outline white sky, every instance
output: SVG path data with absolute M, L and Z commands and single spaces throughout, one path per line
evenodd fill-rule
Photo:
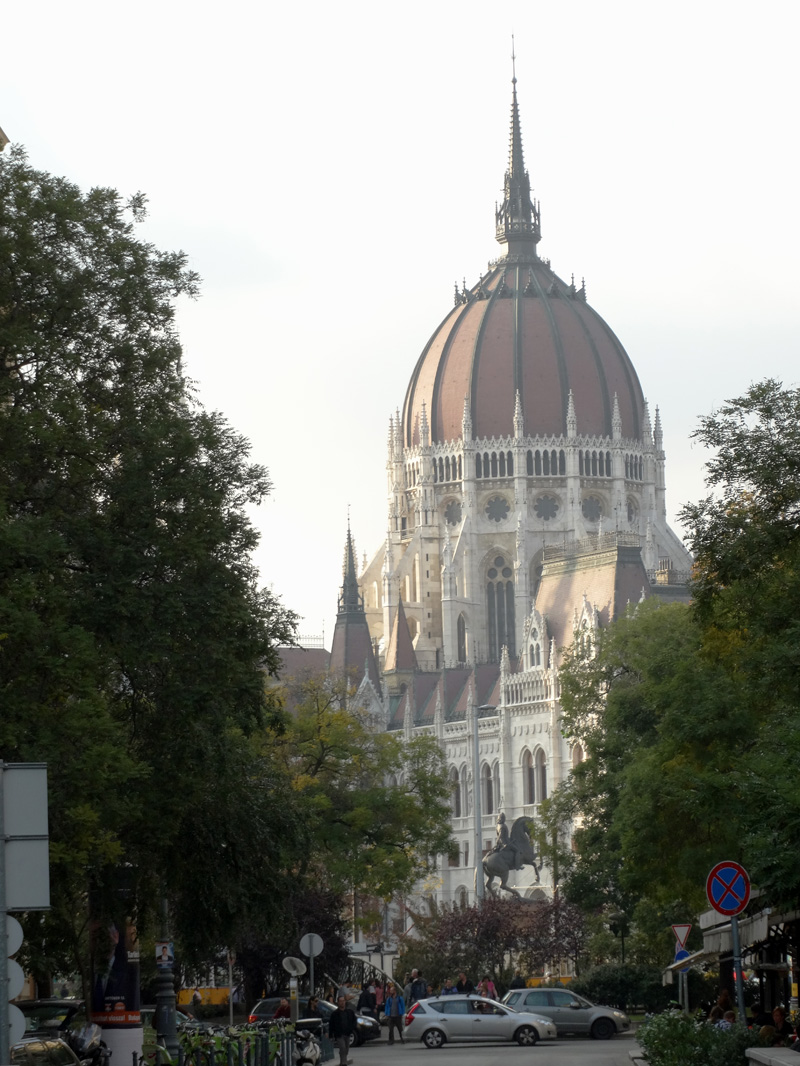
M 220 4 L 42 0 L 5 6 L 1 20 L 0 125 L 12 140 L 27 145 L 32 164 L 78 182 L 147 193 L 152 211 L 142 234 L 162 248 L 183 248 L 204 280 L 202 298 L 179 307 L 185 362 L 206 406 L 221 409 L 271 471 L 274 493 L 253 516 L 264 537 L 257 558 L 264 581 L 303 617 L 300 633 L 332 635 L 349 502 L 357 549 L 372 556 L 386 535 L 385 446 L 389 413 L 402 404 L 409 376 L 427 339 L 450 308 L 454 279 L 472 284 L 496 254 L 493 212 L 507 161 L 510 96 L 510 34 L 516 34 L 518 86 L 526 162 L 542 211 L 542 253 L 562 277 L 585 276 L 589 300 L 623 342 L 664 425 L 669 511 L 702 494 L 702 450 L 687 439 L 699 416 L 767 374 L 797 385 L 800 327 L 798 189 L 798 37 L 800 6 L 793 0 L 636 2 L 581 0 L 504 5 L 448 0 L 375 4 L 357 0 Z

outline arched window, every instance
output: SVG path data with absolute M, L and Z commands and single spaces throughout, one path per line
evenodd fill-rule
M 591 455 L 591 470 L 592 476 L 597 476 L 598 472 L 597 465 L 597 454 L 594 450 Z
M 558 454 L 558 458 L 559 472 L 560 475 L 565 475 L 566 471 L 566 467 L 565 452 L 561 449 Z
M 544 476 L 549 476 L 551 471 L 550 470 L 550 454 L 546 449 L 543 454 L 543 472 Z
M 460 481 L 462 478 L 462 457 L 460 454 L 458 457 L 458 472 L 457 476 Z
M 493 793 L 494 797 L 495 807 L 499 809 L 501 799 L 500 770 L 499 762 L 495 761 L 492 768 Z
M 462 817 L 461 791 L 459 775 L 457 770 L 454 766 L 449 773 L 450 788 L 451 810 L 453 817 L 458 818 Z
M 497 453 L 493 452 L 491 456 L 491 476 L 495 479 L 498 475 L 498 466 Z
M 502 478 L 506 476 L 506 457 L 504 452 L 500 452 L 499 459 L 499 474 Z
M 438 460 L 438 479 L 441 483 L 444 479 L 444 466 L 443 459 L 440 457 Z
M 531 450 L 528 450 L 526 456 L 526 468 L 528 476 L 532 476 L 534 472 L 533 458 L 533 454 Z
M 468 775 L 466 765 L 463 765 L 460 772 L 461 796 L 461 803 L 462 809 L 465 817 L 469 810 Z M 465 865 L 468 865 L 467 861 L 465 859 Z
M 582 477 L 584 473 L 584 465 L 583 452 L 579 452 L 579 473 Z
M 547 770 L 546 757 L 544 752 L 541 748 L 536 751 L 534 771 L 536 790 L 536 802 L 539 803 L 547 798 Z
M 606 476 L 611 478 L 612 474 L 612 470 L 611 453 L 606 451 Z
M 534 765 L 532 756 L 530 752 L 526 751 L 523 758 L 523 803 L 532 805 L 535 801 L 535 788 Z
M 476 478 L 482 478 L 482 461 L 480 453 L 476 453 Z
M 482 814 L 494 814 L 495 806 L 494 786 L 492 770 L 488 764 L 484 764 L 481 771 L 481 790 Z
M 457 634 L 458 656 L 458 662 L 462 664 L 467 662 L 467 654 L 466 625 L 464 615 L 459 615 L 457 622 Z
M 449 455 L 445 459 L 445 480 L 449 482 L 451 479 L 451 461 Z
M 511 450 L 507 454 L 507 468 L 508 476 L 513 476 L 514 472 L 513 457 Z
M 625 470 L 625 478 L 630 480 L 630 457 L 626 454 L 624 458 Z
M 487 617 L 489 636 L 489 655 L 491 661 L 499 661 L 503 646 L 507 646 L 510 658 L 514 658 L 516 654 L 515 639 L 515 613 L 513 571 L 503 556 L 496 556 L 487 572 Z

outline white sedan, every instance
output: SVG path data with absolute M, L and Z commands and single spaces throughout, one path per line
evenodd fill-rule
M 412 1006 L 405 1019 L 405 1034 L 407 1038 L 418 1038 L 429 1048 L 440 1048 L 445 1042 L 484 1041 L 515 1041 L 521 1046 L 533 1046 L 541 1039 L 555 1039 L 558 1030 L 552 1020 L 536 1013 L 517 1011 L 510 1007 L 477 995 L 449 995 L 422 1000 Z

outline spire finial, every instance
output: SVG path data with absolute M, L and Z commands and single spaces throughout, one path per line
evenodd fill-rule
M 503 204 L 496 210 L 496 238 L 499 243 L 508 245 L 508 254 L 521 254 L 536 256 L 536 245 L 541 237 L 538 205 L 532 202 L 529 176 L 525 171 L 516 84 L 514 38 L 512 34 L 512 96 L 510 144 L 508 169 L 505 176 Z

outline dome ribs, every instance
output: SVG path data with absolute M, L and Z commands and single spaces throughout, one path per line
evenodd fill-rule
M 569 376 L 564 350 L 551 302 L 548 298 L 538 271 L 531 269 L 530 279 L 540 299 L 536 301 L 525 302 L 525 306 L 531 309 L 526 316 L 531 321 L 538 312 L 542 308 L 548 324 L 556 360 L 560 393 L 559 426 L 557 430 L 551 429 L 553 433 L 566 434 L 566 416 L 570 385 Z M 535 402 L 535 397 L 531 396 L 526 415 L 526 426 L 530 427 L 537 426 L 535 433 L 544 432 L 541 417 L 533 417 L 532 407 Z M 524 367 L 523 363 L 523 368 L 528 371 L 528 376 L 532 376 L 537 368 L 533 366 Z M 524 387 L 520 389 L 523 399 L 523 410 L 526 410 Z M 519 303 L 523 302 L 523 296 L 518 294 Z M 558 280 L 554 274 L 551 281 Z M 533 432 L 529 427 L 528 432 Z
M 611 401 L 605 367 L 599 351 L 582 313 L 583 304 L 577 304 L 572 300 L 562 301 L 565 308 L 565 314 L 570 314 L 578 324 L 585 338 L 593 359 L 597 376 L 597 383 L 602 401 L 602 436 L 612 437 L 612 414 Z

